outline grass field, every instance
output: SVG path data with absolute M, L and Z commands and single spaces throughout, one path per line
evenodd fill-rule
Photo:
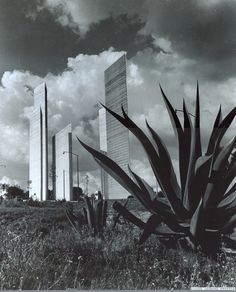
M 109 225 L 104 234 L 104 239 L 95 238 L 86 227 L 81 228 L 80 232 L 74 232 L 65 215 L 63 207 L 58 203 L 57 207 L 47 207 L 39 208 L 24 206 L 13 207 L 0 206 L 0 231 L 1 235 L 0 256 L 0 289 L 65 289 L 69 288 L 86 289 L 188 289 L 192 286 L 221 286 L 236 287 L 236 258 L 221 254 L 216 260 L 208 258 L 201 254 L 189 253 L 180 249 L 168 249 L 160 244 L 154 235 L 139 249 L 135 243 L 140 231 L 132 225 L 118 225 L 114 231 Z

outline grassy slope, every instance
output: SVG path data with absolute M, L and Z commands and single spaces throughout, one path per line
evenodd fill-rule
M 14 208 L 0 207 L 0 231 L 1 235 L 0 256 L 0 289 L 64 289 L 68 288 L 91 289 L 188 289 L 192 286 L 227 286 L 234 287 L 236 283 L 236 259 L 223 255 L 216 261 L 206 258 L 199 254 L 188 253 L 181 250 L 169 250 L 159 244 L 154 235 L 144 246 L 138 249 L 133 240 L 139 236 L 139 230 L 129 225 L 118 226 L 114 232 L 109 227 L 105 233 L 105 240 L 94 238 L 86 228 L 81 229 L 81 233 L 75 233 L 66 219 L 63 208 L 59 206 L 55 208 L 51 207 L 39 208 L 26 207 Z

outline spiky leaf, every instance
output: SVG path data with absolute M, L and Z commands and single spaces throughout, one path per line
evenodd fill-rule
M 156 214 L 152 214 L 154 215 L 151 215 L 146 223 L 144 230 L 139 240 L 139 244 L 143 244 L 150 236 L 153 232 L 154 233 L 156 228 L 160 225 L 162 221 L 162 217 Z
M 201 157 L 202 153 L 201 145 L 200 128 L 200 114 L 199 93 L 199 88 L 197 84 L 196 103 L 195 117 L 194 128 L 192 129 L 191 146 L 189 159 L 189 163 L 187 175 L 186 184 L 184 192 L 184 196 L 183 203 L 186 209 L 190 211 L 192 209 L 191 200 L 190 195 L 191 197 L 191 191 L 190 189 L 193 182 L 195 176 L 194 173 L 195 168 L 195 164 L 198 158 Z
M 90 228 L 95 228 L 95 216 L 93 207 L 91 202 L 88 196 L 86 196 L 85 195 L 84 200 L 86 204 L 87 216 L 88 224 Z
M 181 190 L 172 188 L 174 186 L 169 183 L 169 179 L 163 174 L 161 166 L 161 162 L 157 152 L 152 144 L 144 132 L 128 117 L 123 108 L 122 109 L 123 114 L 124 118 L 119 115 L 108 108 L 104 106 L 108 112 L 112 115 L 133 133 L 138 139 L 143 146 L 145 151 L 147 155 L 151 166 L 157 180 L 159 184 L 169 201 L 172 208 L 177 215 L 181 218 L 187 218 L 187 212 L 183 206 L 182 206 L 180 198 L 180 194 L 176 194 Z

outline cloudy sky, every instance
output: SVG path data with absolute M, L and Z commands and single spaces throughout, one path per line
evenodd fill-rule
M 94 147 L 98 147 L 98 114 L 96 105 L 98 100 L 104 101 L 104 70 L 123 54 L 127 54 L 129 114 L 140 126 L 144 126 L 145 117 L 160 134 L 168 145 L 175 165 L 178 161 L 175 138 L 158 87 L 159 82 L 176 108 L 181 108 L 183 96 L 192 113 L 197 79 L 200 84 L 202 119 L 202 139 L 205 144 L 220 103 L 225 115 L 236 103 L 236 0 L 56 0 L 0 0 L 0 123 L 1 127 L 0 164 L 5 164 L 6 168 L 0 167 L 0 176 L 1 182 L 17 183 L 25 187 L 28 177 L 28 165 L 29 153 L 28 140 L 29 124 L 28 117 L 33 105 L 32 89 L 45 80 L 48 88 L 49 120 L 49 138 L 55 133 L 71 121 L 73 125 L 73 133 Z M 83 187 L 83 175 L 88 172 L 90 180 L 89 190 L 93 191 L 98 188 L 100 183 L 98 167 L 91 158 L 74 139 L 73 151 L 80 155 L 81 182 Z M 149 165 L 137 141 L 131 136 L 131 166 L 154 186 L 155 183 Z M 229 131 L 228 138 L 235 136 L 235 122 Z

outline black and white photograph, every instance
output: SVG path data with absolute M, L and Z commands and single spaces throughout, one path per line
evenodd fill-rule
M 217 289 L 234 290 L 236 286 L 236 0 L 0 0 L 0 240 L 0 290 L 180 290 Z

